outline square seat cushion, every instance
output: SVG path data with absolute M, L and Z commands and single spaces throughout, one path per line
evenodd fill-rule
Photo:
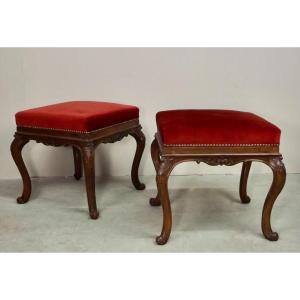
M 20 126 L 49 129 L 63 130 L 86 133 L 106 127 L 131 120 L 139 118 L 139 110 L 137 107 L 128 105 L 106 102 L 85 101 L 72 101 L 35 108 L 19 112 L 15 116 L 17 125 Z
M 252 113 L 246 112 L 227 110 L 173 110 L 171 111 L 164 111 L 157 113 L 156 117 L 158 132 L 163 144 L 167 146 L 239 146 L 250 145 L 248 146 L 271 145 L 278 145 L 280 142 L 280 129 L 276 126 L 264 119 Z

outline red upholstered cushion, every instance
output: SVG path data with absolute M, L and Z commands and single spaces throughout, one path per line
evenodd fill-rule
M 156 118 L 158 130 L 162 139 L 163 144 L 168 145 L 176 145 L 189 144 L 194 145 L 199 144 L 203 145 L 210 144 L 234 145 L 241 144 L 280 144 L 280 129 L 264 119 L 252 113 L 228 110 L 174 110 L 172 111 L 164 111 L 157 113 Z
M 86 101 L 71 101 L 27 110 L 16 113 L 16 122 L 18 126 L 24 126 L 56 129 L 85 132 L 88 132 L 116 124 L 134 119 L 139 117 L 139 109 L 134 106 L 106 102 Z

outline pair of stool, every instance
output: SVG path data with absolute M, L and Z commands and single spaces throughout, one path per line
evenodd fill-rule
M 285 184 L 286 172 L 279 149 L 280 139 L 280 129 L 262 118 L 250 113 L 226 110 L 175 110 L 157 113 L 156 119 L 157 125 L 157 132 L 151 146 L 151 154 L 156 172 L 156 179 L 158 192 L 156 197 L 150 199 L 150 205 L 155 206 L 162 205 L 163 211 L 163 225 L 161 235 L 156 238 L 157 244 L 165 244 L 168 240 L 171 232 L 172 216 L 168 190 L 168 179 L 171 172 L 176 165 L 182 162 L 189 161 L 203 162 L 210 165 L 233 165 L 243 162 L 240 184 L 240 196 L 242 203 L 249 203 L 250 199 L 247 193 L 247 181 L 252 161 L 257 161 L 265 163 L 273 170 L 273 181 L 264 204 L 262 218 L 262 230 L 265 237 L 269 240 L 274 241 L 278 239 L 278 234 L 272 230 L 270 222 L 271 213 L 274 202 Z M 75 171 L 74 177 L 78 180 L 82 177 L 82 169 L 84 169 L 89 211 L 91 219 L 97 219 L 99 215 L 96 204 L 95 187 L 95 168 L 94 163 L 96 147 L 101 143 L 112 143 L 120 140 L 126 136 L 131 135 L 137 141 L 137 147 L 131 171 L 131 177 L 133 184 L 137 190 L 145 190 L 145 185 L 139 181 L 138 170 L 145 145 L 145 139 L 139 120 L 139 109 L 134 106 L 105 102 L 83 101 L 73 101 L 22 111 L 16 114 L 17 129 L 11 147 L 11 153 L 22 177 L 23 183 L 23 193 L 16 201 L 21 204 L 26 203 L 29 199 L 31 192 L 31 181 L 22 157 L 22 148 L 31 140 L 51 146 L 72 146 L 74 159 Z

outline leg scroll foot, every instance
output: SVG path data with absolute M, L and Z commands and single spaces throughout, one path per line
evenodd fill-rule
M 269 240 L 270 241 L 277 241 L 279 238 L 279 236 L 277 232 L 268 232 L 270 233 L 266 233 L 264 234 L 265 238 Z
M 25 196 L 21 196 L 17 198 L 16 201 L 18 204 L 24 204 L 28 202 L 30 197 L 25 197 L 27 196 L 23 197 Z
M 161 235 L 156 237 L 156 242 L 158 245 L 162 245 L 166 244 L 169 238 L 170 237 L 163 236 L 165 235 Z
M 158 193 L 157 196 L 154 198 L 150 198 L 149 202 L 151 206 L 160 206 L 161 204 L 161 202 L 159 198 L 159 197 Z
M 96 211 L 90 211 L 89 214 L 91 218 L 92 219 L 98 219 L 99 215 L 99 213 L 96 209 Z

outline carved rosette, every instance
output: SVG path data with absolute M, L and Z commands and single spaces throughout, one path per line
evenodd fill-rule
M 273 171 L 273 172 L 280 173 L 285 173 L 286 171 L 285 172 L 285 167 L 282 160 L 283 159 L 281 155 L 280 157 L 275 157 L 271 159 L 270 158 L 269 165 Z

